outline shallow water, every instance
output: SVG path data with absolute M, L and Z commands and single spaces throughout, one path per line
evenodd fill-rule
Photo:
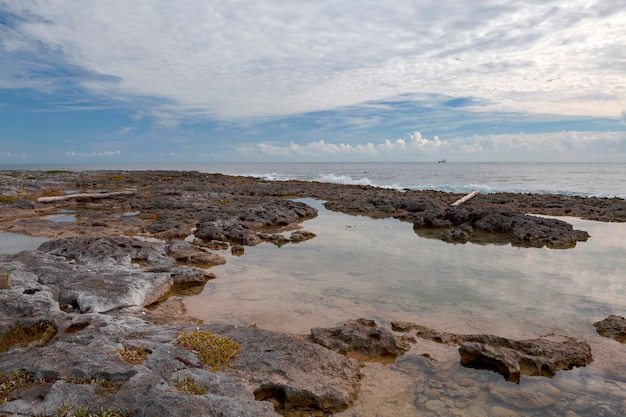
M 41 244 L 50 239 L 39 237 L 34 237 L 18 234 L 4 232 L 0 231 L 0 254 L 13 254 L 25 250 L 33 250 L 38 248 Z
M 471 416 L 506 415 L 566 415 L 626 415 L 626 346 L 596 335 L 592 323 L 611 314 L 623 315 L 626 308 L 625 260 L 623 253 L 626 243 L 626 224 L 603 223 L 566 219 L 577 228 L 589 231 L 592 238 L 570 250 L 558 250 L 475 244 L 456 245 L 419 237 L 413 232 L 412 225 L 391 219 L 375 220 L 326 211 L 318 201 L 303 200 L 321 210 L 318 217 L 303 224 L 304 229 L 318 234 L 313 240 L 279 247 L 270 244 L 248 247 L 242 257 L 227 256 L 227 265 L 212 268 L 218 279 L 208 282 L 202 294 L 185 299 L 188 311 L 208 323 L 255 324 L 261 328 L 283 332 L 308 333 L 310 328 L 334 326 L 359 317 L 370 318 L 385 326 L 392 320 L 411 321 L 443 331 L 462 333 L 486 333 L 515 338 L 534 338 L 551 332 L 578 337 L 590 343 L 595 361 L 585 368 L 559 372 L 555 378 L 523 377 L 519 387 L 490 372 L 465 369 L 460 366 L 456 349 L 421 340 L 394 365 L 368 364 L 361 395 L 354 407 L 340 415 L 376 416 L 455 415 Z M 431 354 L 432 360 L 422 357 L 423 352 Z
M 72 223 L 76 222 L 76 216 L 74 215 L 51 215 L 43 218 L 49 221 L 61 223 L 68 222 Z

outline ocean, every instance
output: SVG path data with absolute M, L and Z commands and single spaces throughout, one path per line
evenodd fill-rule
M 613 314 L 626 315 L 626 224 L 563 218 L 576 228 L 588 231 L 592 238 L 571 249 L 523 248 L 507 245 L 453 244 L 416 235 L 411 224 L 392 219 L 373 219 L 328 211 L 320 200 L 302 199 L 319 210 L 317 218 L 303 222 L 302 228 L 318 235 L 309 241 L 278 247 L 268 243 L 246 248 L 242 257 L 221 251 L 228 263 L 210 269 L 216 276 L 201 291 L 183 293 L 188 313 L 210 323 L 224 323 L 306 335 L 311 328 L 337 326 L 350 319 L 369 318 L 386 327 L 393 321 L 407 321 L 453 333 L 490 334 L 517 339 L 530 339 L 553 333 L 576 337 L 591 344 L 594 362 L 587 366 L 559 372 L 552 378 L 523 376 L 520 385 L 508 382 L 494 372 L 462 368 L 456 348 L 418 340 L 414 347 L 393 364 L 365 363 L 361 394 L 353 407 L 335 415 L 339 417 L 410 416 L 626 416 L 626 345 L 597 335 L 592 323 Z M 40 166 L 36 169 L 177 169 L 251 176 L 278 181 L 293 179 L 369 185 L 402 189 L 432 189 L 462 193 L 478 189 L 483 193 L 504 192 L 543 193 L 626 198 L 626 164 L 446 163 L 407 164 L 363 163 L 128 165 L 104 166 Z
M 439 163 L 370 163 L 198 163 L 176 164 L 88 164 L 20 165 L 0 165 L 0 170 L 11 169 L 44 170 L 60 169 L 77 170 L 99 170 L 103 169 L 124 170 L 192 170 L 204 172 L 251 176 L 271 180 L 299 180 L 368 185 L 399 189 L 431 189 L 457 193 L 466 193 L 477 189 L 484 193 L 502 192 L 537 193 L 553 193 L 571 195 L 626 198 L 626 163 L 457 163 L 453 162 Z

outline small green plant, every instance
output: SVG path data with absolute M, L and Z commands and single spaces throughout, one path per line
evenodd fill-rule
M 210 331 L 202 331 L 196 328 L 196 330 L 180 332 L 177 338 L 172 342 L 183 348 L 196 352 L 199 358 L 205 365 L 207 369 L 209 368 L 214 371 L 220 370 L 224 370 L 228 362 L 239 354 L 241 350 L 240 344 L 226 337 L 212 334 Z
M 133 414 L 115 407 L 106 409 L 102 408 L 97 412 L 92 412 L 90 407 L 88 406 L 79 407 L 70 403 L 64 403 L 63 405 L 53 410 L 51 415 L 45 414 L 39 414 L 38 417 L 132 417 Z
M 3 289 L 10 289 L 10 287 L 9 274 L 8 274 L 4 272 L 0 272 L 0 290 Z
M 5 352 L 16 346 L 25 347 L 33 342 L 38 342 L 37 346 L 43 346 L 49 343 L 56 334 L 56 329 L 50 322 L 44 321 L 39 321 L 27 328 L 17 326 L 10 328 L 9 331 L 0 337 L 0 353 Z
M 124 349 L 119 349 L 115 351 L 123 360 L 131 364 L 137 365 L 138 364 L 142 364 L 145 359 L 151 351 L 147 349 L 143 346 L 124 346 Z
M 19 199 L 19 197 L 14 195 L 0 195 L 0 204 L 6 205 L 10 205 L 18 201 Z
M 179 375 L 173 382 L 174 387 L 181 391 L 191 395 L 202 395 L 208 393 L 208 386 L 204 385 L 205 386 L 199 386 L 192 377 L 186 377 L 181 380 Z
M 10 398 L 13 391 L 20 388 L 31 386 L 36 384 L 37 382 L 30 377 L 25 371 L 18 370 L 8 373 L 0 373 L 0 404 L 2 404 Z
M 115 382 L 108 379 L 103 378 L 99 375 L 94 377 L 87 376 L 82 378 L 72 377 L 64 378 L 69 382 L 76 384 L 89 385 L 99 385 L 95 391 L 97 395 L 105 396 L 110 393 L 114 393 L 118 391 L 122 386 L 124 382 Z
M 95 178 L 100 181 L 118 181 L 116 182 L 124 181 L 124 176 L 120 174 L 107 174 L 103 175 L 99 175 Z
M 72 171 L 66 170 L 47 170 L 46 173 L 51 174 L 67 174 L 72 173 Z
M 124 382 L 116 382 L 106 379 L 98 379 L 100 385 L 95 391 L 97 395 L 104 396 L 114 393 L 120 390 Z

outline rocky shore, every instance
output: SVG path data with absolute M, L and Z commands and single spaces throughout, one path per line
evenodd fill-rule
M 138 172 L 112 171 L 72 172 L 0 171 L 0 230 L 50 238 L 36 250 L 0 256 L 0 415 L 53 415 L 64 407 L 117 410 L 117 415 L 296 416 L 329 416 L 350 408 L 360 393 L 365 361 L 391 362 L 409 350 L 416 337 L 458 347 L 463 366 L 494 371 L 517 384 L 524 375 L 554 376 L 557 371 L 588 365 L 593 359 L 588 343 L 565 335 L 548 335 L 536 339 L 517 341 L 490 335 L 459 335 L 439 332 L 413 323 L 396 323 L 389 330 L 363 318 L 332 329 L 312 329 L 311 335 L 286 335 L 249 327 L 206 325 L 186 315 L 182 299 L 171 290 L 178 286 L 199 288 L 214 277 L 209 268 L 226 262 L 215 250 L 230 249 L 235 255 L 245 254 L 245 247 L 267 242 L 281 246 L 315 237 L 300 227 L 301 222 L 317 215 L 316 209 L 293 199 L 313 198 L 325 201 L 327 209 L 379 218 L 390 216 L 413 224 L 417 235 L 457 243 L 473 242 L 559 249 L 572 247 L 590 237 L 564 221 L 530 215 L 572 216 L 601 221 L 626 221 L 625 200 L 541 195 L 500 194 L 480 195 L 455 208 L 450 204 L 463 196 L 431 191 L 400 191 L 367 187 L 292 181 L 280 182 L 193 172 L 163 171 Z M 203 362 L 200 350 L 189 350 L 176 343 L 182 332 L 215 335 L 222 344 L 233 340 L 240 348 L 217 367 Z M 624 318 L 610 316 L 610 332 L 597 323 L 598 333 L 623 342 Z M 71 216 L 71 221 L 49 221 L 53 216 Z

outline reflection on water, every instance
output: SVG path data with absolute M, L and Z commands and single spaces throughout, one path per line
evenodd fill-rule
M 465 369 L 458 365 L 458 354 L 454 348 L 419 343 L 393 366 L 369 364 L 361 395 L 355 407 L 340 415 L 442 415 L 493 416 L 538 415 L 626 415 L 626 346 L 596 334 L 591 323 L 612 314 L 624 315 L 626 306 L 625 270 L 626 225 L 568 219 L 576 228 L 588 231 L 592 238 L 570 250 L 515 248 L 510 245 L 455 245 L 416 236 L 410 224 L 392 220 L 375 220 L 326 211 L 317 201 L 305 200 L 320 210 L 318 218 L 305 222 L 304 229 L 318 234 L 312 240 L 279 248 L 268 243 L 247 249 L 243 257 L 227 257 L 228 264 L 211 269 L 217 276 L 209 290 L 186 300 L 189 313 L 209 323 L 255 324 L 259 327 L 283 332 L 306 333 L 313 327 L 334 326 L 358 317 L 372 318 L 384 326 L 393 320 L 416 322 L 439 330 L 460 333 L 485 333 L 520 339 L 537 337 L 551 332 L 578 337 L 590 343 L 595 361 L 585 368 L 560 372 L 553 379 L 524 377 L 519 387 L 490 372 Z M 421 357 L 428 352 L 433 360 Z
M 61 223 L 66 222 L 76 222 L 76 216 L 72 215 L 51 215 L 53 216 L 48 216 L 43 218 L 49 221 Z
M 38 248 L 41 244 L 50 239 L 38 237 L 33 237 L 25 235 L 4 232 L 0 231 L 0 254 L 13 254 L 25 250 L 33 250 Z

